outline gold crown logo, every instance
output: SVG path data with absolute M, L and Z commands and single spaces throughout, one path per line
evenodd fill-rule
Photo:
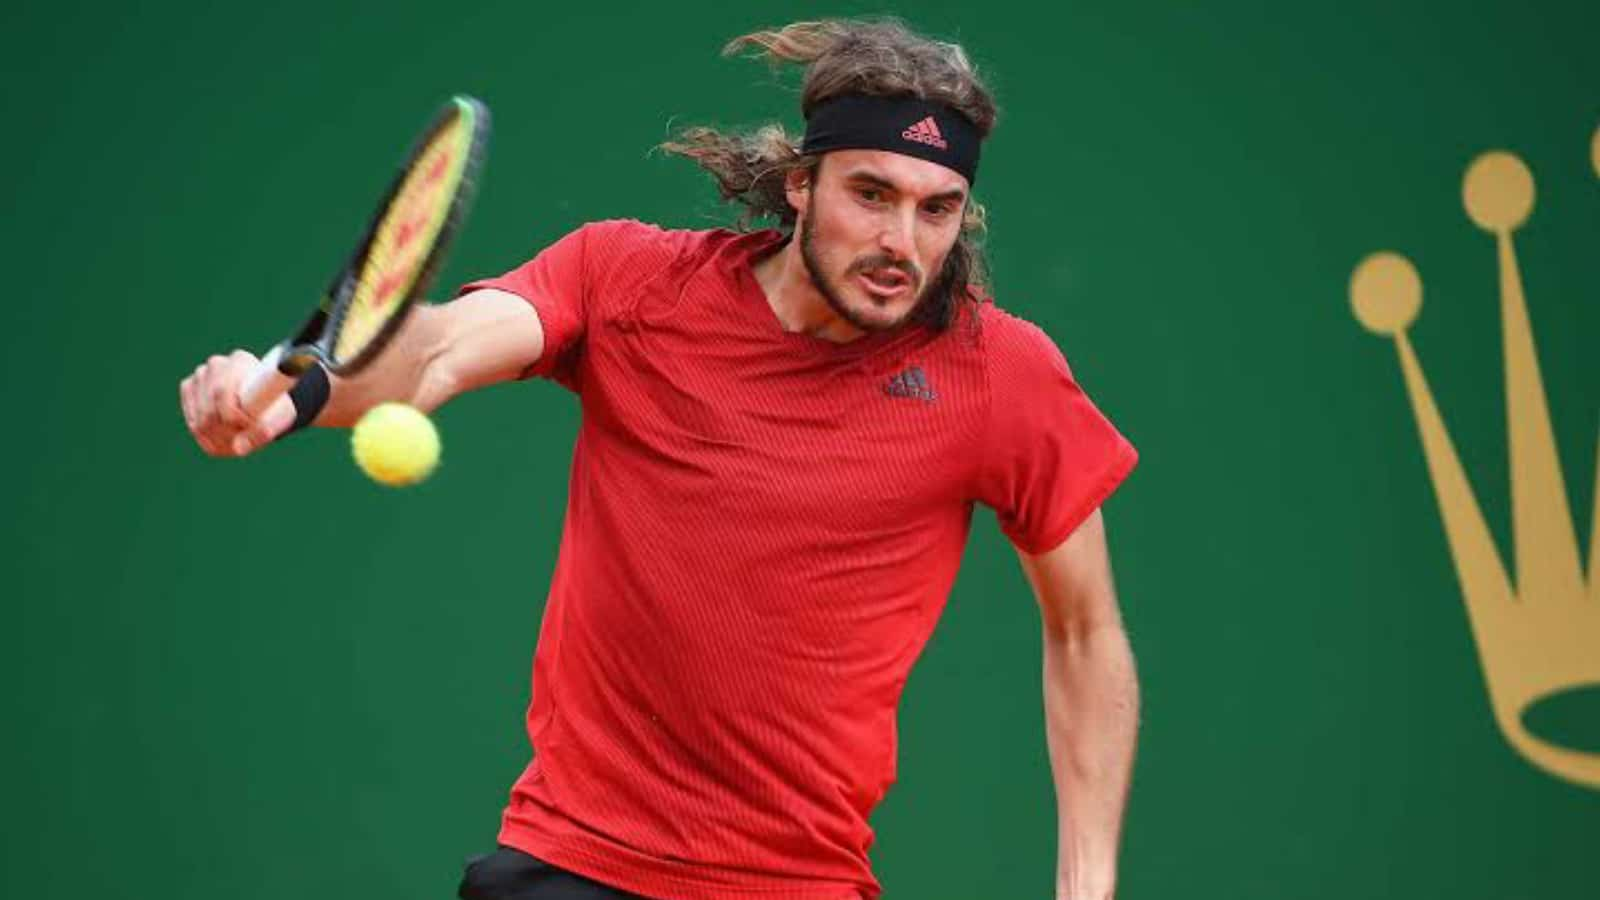
M 1600 684 L 1600 459 L 1586 583 L 1542 380 L 1513 241 L 1513 232 L 1527 220 L 1534 203 L 1534 180 L 1528 168 L 1513 154 L 1498 151 L 1482 154 L 1468 167 L 1463 182 L 1463 201 L 1471 221 L 1495 237 L 1499 261 L 1516 578 L 1513 586 L 1406 332 L 1421 310 L 1421 281 L 1413 265 L 1402 255 L 1382 251 L 1366 257 L 1351 274 L 1350 296 L 1356 318 L 1371 331 L 1394 339 L 1489 692 L 1496 724 L 1517 752 L 1544 771 L 1589 787 L 1600 788 L 1600 754 L 1554 744 L 1528 731 L 1522 715 L 1536 701 L 1569 689 Z M 1592 164 L 1600 177 L 1600 131 L 1591 140 Z

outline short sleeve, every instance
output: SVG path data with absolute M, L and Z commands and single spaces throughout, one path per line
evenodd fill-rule
M 571 232 L 541 251 L 529 261 L 502 275 L 465 284 L 458 290 L 458 296 L 476 290 L 493 288 L 520 296 L 535 309 L 544 333 L 544 348 L 539 359 L 519 376 L 523 378 L 537 376 L 566 381 L 585 332 L 592 280 L 589 276 L 588 245 L 591 231 L 598 226 L 590 224 Z
M 545 334 L 545 348 L 539 360 L 520 375 L 552 378 L 577 391 L 577 363 L 584 346 L 593 338 L 595 322 L 609 314 L 636 294 L 640 281 L 661 270 L 685 249 L 687 232 L 667 232 L 654 225 L 628 219 L 613 219 L 586 224 L 542 250 L 531 260 L 500 276 L 471 282 L 459 288 L 458 295 L 473 290 L 491 288 L 509 292 L 525 299 L 536 310 Z
M 985 340 L 989 378 L 989 427 L 985 433 L 978 475 L 977 499 L 994 509 L 1002 530 L 1020 550 L 1030 554 L 1043 553 L 1059 545 L 1114 492 L 1136 465 L 1137 451 L 1095 406 L 1079 386 L 1057 346 L 1038 327 L 1000 312 L 986 324 Z

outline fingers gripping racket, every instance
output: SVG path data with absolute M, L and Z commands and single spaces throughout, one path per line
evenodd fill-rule
M 353 254 L 333 279 L 317 308 L 295 334 L 269 351 L 240 389 L 239 402 L 250 415 L 258 418 L 312 366 L 320 363 L 335 375 L 351 376 L 375 359 L 405 319 L 415 300 L 424 293 L 446 254 L 448 244 L 464 220 L 486 154 L 489 135 L 489 112 L 481 102 L 459 95 L 451 100 L 422 134 L 384 196 Z

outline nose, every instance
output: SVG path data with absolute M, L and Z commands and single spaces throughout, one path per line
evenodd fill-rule
M 913 258 L 914 240 L 913 236 L 915 209 L 899 210 L 885 217 L 879 236 L 879 243 L 882 250 L 897 260 L 907 260 Z

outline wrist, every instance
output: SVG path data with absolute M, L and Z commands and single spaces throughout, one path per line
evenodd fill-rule
M 296 382 L 287 393 L 295 411 L 294 421 L 279 437 L 286 436 L 311 425 L 327 404 L 331 391 L 330 379 L 327 371 L 319 364 L 313 364 Z
M 1093 882 L 1087 882 L 1080 880 L 1076 882 L 1064 880 L 1059 880 L 1055 895 L 1056 900 L 1113 900 L 1115 893 L 1115 885 L 1109 881 Z
M 1056 900 L 1110 900 L 1115 896 L 1116 882 L 1116 868 L 1114 859 L 1098 853 L 1086 853 L 1082 847 L 1079 852 L 1059 859 L 1056 875 Z

